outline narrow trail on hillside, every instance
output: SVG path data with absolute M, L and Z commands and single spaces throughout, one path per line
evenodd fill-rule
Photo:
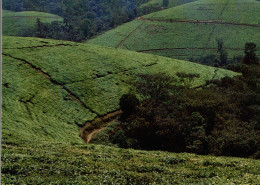
M 137 52 L 142 52 L 157 51 L 172 50 L 203 50 L 205 49 L 204 47 L 202 48 L 190 48 L 186 47 L 188 48 L 161 48 L 151 49 L 141 50 L 137 50 Z M 236 50 L 234 51 L 238 50 L 236 51 L 244 50 L 244 48 L 224 48 L 227 50 Z M 207 49 L 205 50 L 210 50 L 217 51 L 217 48 L 206 48 Z
M 204 53 L 203 53 L 205 56 L 206 50 L 209 44 L 214 33 L 216 28 L 216 24 L 214 24 L 214 25 L 211 32 L 210 33 L 205 46 Z M 220 16 L 219 14 L 218 19 L 220 19 L 222 15 L 230 0 L 227 0 L 221 12 L 220 11 Z
M 53 47 L 57 47 L 66 46 L 75 47 L 79 45 L 62 44 L 57 44 L 55 45 L 44 45 L 34 46 L 24 47 L 10 48 L 2 48 L 5 49 L 25 49 L 38 48 Z
M 225 25 L 238 26 L 255 27 L 260 27 L 260 25 L 258 24 L 254 24 L 240 23 L 224 22 L 217 20 L 182 20 L 164 19 L 148 18 L 142 18 L 141 16 L 140 20 L 149 21 L 159 22 L 176 23 L 185 23 L 202 24 L 206 24 L 221 25 Z
M 123 39 L 115 48 L 119 48 L 120 46 L 124 44 L 125 41 L 135 33 L 138 29 L 139 28 L 146 22 L 144 21 L 139 25 L 131 32 L 130 31 L 130 35 L 129 33 L 128 36 Z
M 85 126 L 80 129 L 80 137 L 88 144 L 90 141 L 93 135 L 97 133 L 98 132 L 102 131 L 106 127 L 112 123 L 116 120 L 118 119 L 116 118 L 122 114 L 122 111 L 120 110 L 116 110 L 116 111 L 106 114 L 105 116 L 96 118 L 94 121 L 89 121 L 85 123 Z
M 78 97 L 62 84 L 51 78 L 51 76 L 47 73 L 43 71 L 39 68 L 31 63 L 23 59 L 11 56 L 10 54 L 2 53 L 2 55 L 15 59 L 21 61 L 25 64 L 29 66 L 32 69 L 36 71 L 42 75 L 49 80 L 52 84 L 56 85 L 65 90 L 70 98 L 78 103 L 83 107 L 86 109 L 88 109 L 90 112 L 95 114 L 98 115 L 98 113 L 89 108 L 82 100 Z
M 87 137 L 85 141 L 87 145 L 89 143 L 92 138 L 92 136 L 93 136 L 97 133 L 105 129 L 104 127 L 100 129 L 94 129 L 91 133 L 86 136 Z
M 145 23 L 145 19 L 141 24 L 136 27 L 132 32 L 119 43 L 115 48 L 119 48 L 121 45 L 125 45 L 123 46 L 127 48 L 127 46 L 123 43 L 130 38 L 138 29 L 139 28 Z M 140 17 L 138 17 L 137 20 L 142 20 L 142 18 Z M 156 13 L 152 16 L 152 17 L 156 15 Z

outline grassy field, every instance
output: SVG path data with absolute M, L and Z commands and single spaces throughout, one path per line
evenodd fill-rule
M 107 32 L 100 36 L 89 41 L 88 43 L 125 49 L 136 51 L 149 53 L 179 59 L 189 60 L 191 58 L 197 59 L 208 54 L 216 54 L 217 48 L 217 43 L 216 39 L 223 39 L 225 48 L 229 54 L 228 58 L 232 58 L 235 56 L 242 56 L 245 42 L 255 42 L 258 48 L 257 55 L 260 56 L 260 42 L 258 38 L 260 37 L 260 8 L 260 2 L 253 0 L 200 0 L 196 1 L 146 15 L 141 18 L 125 24 Z M 114 43 L 115 38 L 122 41 Z M 132 26 L 127 30 L 128 24 Z M 123 34 L 128 36 L 123 38 Z M 137 27 L 132 28 L 133 24 Z
M 18 12 L 14 12 L 6 10 L 3 10 L 2 16 L 3 20 L 3 26 L 2 24 L 3 29 L 2 31 L 3 35 L 11 35 L 13 36 L 18 35 L 22 35 L 22 34 L 31 30 L 35 28 L 37 18 L 39 18 L 42 22 L 46 23 L 50 23 L 54 21 L 63 21 L 63 18 L 60 17 L 56 15 L 43 12 L 29 11 Z

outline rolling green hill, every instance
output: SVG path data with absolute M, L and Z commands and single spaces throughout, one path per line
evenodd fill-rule
M 173 76 L 178 72 L 182 71 L 200 74 L 200 78 L 194 82 L 193 86 L 204 84 L 207 79 L 238 75 L 233 72 L 183 61 L 148 54 L 136 53 L 132 51 L 120 50 L 87 44 L 32 38 L 26 38 L 3 36 L 3 69 L 2 92 L 3 96 L 2 109 L 2 184 L 128 184 L 164 184 L 215 183 L 222 184 L 233 183 L 242 184 L 246 183 L 257 184 L 260 179 L 259 168 L 260 164 L 259 160 L 222 157 L 200 156 L 192 154 L 176 154 L 165 152 L 141 151 L 129 149 L 123 149 L 101 145 L 85 145 L 79 136 L 79 129 L 88 121 L 118 109 L 118 103 L 120 96 L 131 88 L 127 81 L 134 79 L 136 74 L 143 73 L 153 73 L 164 72 Z
M 110 48 L 105 48 L 101 46 L 97 46 L 58 41 L 56 43 L 52 40 L 45 40 L 28 38 L 4 37 L 3 52 L 6 56 L 10 56 L 30 64 L 35 68 L 39 69 L 50 77 L 54 83 L 61 85 L 81 100 L 84 105 L 92 110 L 96 115 L 104 115 L 119 108 L 118 103 L 122 94 L 127 93 L 130 87 L 127 82 L 133 78 L 136 74 L 143 73 L 153 73 L 164 72 L 174 76 L 177 72 L 184 71 L 188 73 L 196 73 L 200 74 L 200 78 L 195 81 L 193 86 L 199 86 L 205 83 L 205 81 L 214 77 L 219 78 L 226 76 L 232 76 L 237 74 L 233 72 L 201 65 L 184 61 L 146 54 L 137 54 L 133 51 L 117 50 Z M 18 49 L 11 45 L 14 42 L 19 43 Z M 33 43 L 34 47 L 28 48 L 29 43 Z M 39 42 L 39 47 L 34 46 Z M 46 44 L 43 46 L 43 41 Z
M 18 35 L 22 35 L 31 30 L 35 28 L 37 18 L 38 18 L 42 21 L 40 22 L 49 23 L 55 21 L 63 21 L 63 17 L 62 19 L 61 17 L 56 15 L 43 12 L 32 11 L 14 12 L 6 10 L 3 10 L 2 19 L 3 17 L 3 26 L 2 24 L 3 30 L 3 35 L 11 35 L 13 36 Z
M 255 42 L 258 48 L 260 47 L 259 36 L 260 38 L 260 2 L 255 0 L 200 0 L 185 4 L 150 14 L 146 15 L 107 32 L 89 41 L 88 43 L 148 53 L 174 58 L 187 60 L 191 58 L 196 59 L 211 54 L 217 54 L 217 43 L 216 39 L 223 39 L 224 43 L 224 48 L 228 53 L 230 58 L 243 55 L 244 45 L 247 42 Z M 258 49 L 257 55 L 260 56 L 260 50 Z
M 225 76 L 234 76 L 236 73 L 229 71 L 173 59 L 128 51 L 83 44 L 45 39 L 15 37 L 5 36 L 3 39 L 3 97 L 3 136 L 5 143 L 13 142 L 45 140 L 47 138 L 51 140 L 60 140 L 66 142 L 74 141 L 78 137 L 76 125 L 82 127 L 86 121 L 91 121 L 97 116 L 101 116 L 119 109 L 119 99 L 121 95 L 128 92 L 131 88 L 129 81 L 133 80 L 136 74 L 145 73 L 152 73 L 164 72 L 173 76 L 178 72 L 182 71 L 200 74 L 200 78 L 194 81 L 193 87 L 204 84 L 206 80 L 214 78 L 218 79 Z

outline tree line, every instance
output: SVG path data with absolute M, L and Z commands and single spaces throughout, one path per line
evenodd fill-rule
M 128 22 L 145 13 L 149 13 L 158 10 L 149 8 L 144 10 L 139 8 L 142 4 L 147 2 L 149 0 L 3 0 L 3 9 L 14 11 L 37 11 L 51 13 L 63 17 L 65 21 L 61 22 L 43 23 L 38 19 L 34 30 L 26 30 L 23 34 L 17 36 L 34 36 L 44 38 L 48 38 L 64 40 L 77 41 L 77 42 L 85 40 L 110 29 L 122 24 Z

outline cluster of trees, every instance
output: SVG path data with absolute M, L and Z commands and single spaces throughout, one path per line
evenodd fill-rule
M 140 75 L 139 80 L 135 83 L 137 91 L 142 97 L 143 101 L 140 103 L 133 94 L 124 95 L 121 99 L 120 105 L 124 113 L 121 119 L 121 123 L 113 138 L 114 142 L 118 144 L 122 147 L 129 147 L 152 150 L 156 149 L 177 152 L 191 152 L 201 154 L 210 154 L 232 156 L 247 157 L 251 156 L 256 158 L 260 158 L 260 116 L 259 112 L 260 108 L 260 67 L 254 53 L 254 43 L 247 43 L 245 49 L 245 55 L 241 65 L 242 75 L 234 78 L 226 77 L 220 80 L 208 81 L 204 88 L 196 89 L 190 88 L 189 82 L 200 76 L 196 74 L 190 74 L 178 73 L 181 80 L 170 77 L 164 74 L 150 75 Z M 175 85 L 178 80 L 180 85 Z
M 159 9 L 149 8 L 137 8 L 149 0 L 3 0 L 3 9 L 14 11 L 38 11 L 50 13 L 58 15 L 64 18 L 64 22 L 43 23 L 38 20 L 36 24 L 36 30 L 29 30 L 18 36 L 33 36 L 45 38 L 49 38 L 76 41 L 82 41 L 94 36 L 101 32 L 106 31 L 114 27 L 123 23 L 128 22 L 140 15 L 158 10 Z

